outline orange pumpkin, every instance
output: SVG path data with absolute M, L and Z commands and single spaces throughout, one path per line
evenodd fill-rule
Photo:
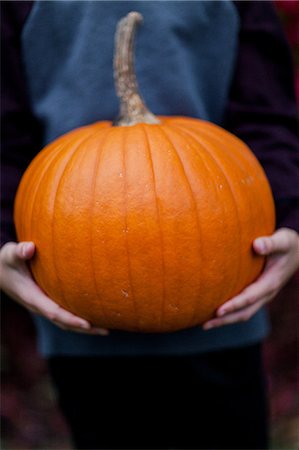
M 252 252 L 252 242 L 258 236 L 270 234 L 274 231 L 274 206 L 270 188 L 262 168 L 247 146 L 231 134 L 217 126 L 201 120 L 181 117 L 155 117 L 146 108 L 138 93 L 133 67 L 132 47 L 135 28 L 140 19 L 139 13 L 131 13 L 119 23 L 116 38 L 115 70 L 117 90 L 121 100 L 121 115 L 116 123 L 100 122 L 71 131 L 45 147 L 30 164 L 21 181 L 15 203 L 15 221 L 18 239 L 35 241 L 37 251 L 30 266 L 35 280 L 48 295 L 63 307 L 101 327 L 148 332 L 161 332 L 172 331 L 200 324 L 212 317 L 218 307 L 254 280 L 262 270 L 264 259 Z

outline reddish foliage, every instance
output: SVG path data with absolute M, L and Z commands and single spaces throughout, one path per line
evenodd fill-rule
M 271 417 L 273 432 L 273 438 L 276 445 L 288 445 L 288 448 L 295 448 L 299 443 L 299 435 L 294 433 L 293 428 L 295 424 L 299 425 L 299 396 L 298 373 L 298 326 L 299 300 L 299 272 L 270 305 L 270 311 L 272 326 L 272 332 L 270 337 L 265 344 L 265 361 L 268 377 L 270 399 Z
M 2 338 L 1 343 L 2 356 L 1 375 L 2 400 L 1 405 L 2 437 L 7 448 L 19 449 L 50 448 L 65 449 L 70 448 L 67 428 L 58 410 L 54 395 L 47 372 L 47 366 L 45 362 L 36 351 L 35 332 L 31 317 L 25 310 L 3 296 L 2 300 L 1 331 Z
M 299 0 L 276 0 L 275 3 L 279 15 L 282 21 L 287 38 L 291 47 L 292 52 L 293 56 L 295 73 L 295 85 L 298 102 L 299 100 Z

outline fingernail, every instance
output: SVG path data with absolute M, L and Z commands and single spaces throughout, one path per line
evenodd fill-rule
M 107 336 L 109 333 L 109 331 L 105 329 L 95 329 L 93 330 L 95 334 L 98 334 L 103 336 Z
M 81 328 L 86 329 L 90 329 L 91 327 L 89 323 L 87 322 L 80 322 L 79 325 Z
M 221 308 L 218 312 L 218 316 L 224 316 L 227 312 L 228 310 L 224 308 L 222 310 Z
M 211 323 L 207 323 L 203 325 L 203 329 L 205 330 L 209 330 L 209 329 L 213 328 L 213 324 Z
M 28 250 L 30 249 L 30 245 L 32 244 L 28 243 L 24 243 L 23 242 L 21 251 L 23 256 L 26 257 L 27 255 Z
M 267 248 L 264 239 L 257 239 L 255 242 L 255 246 L 259 252 L 260 253 L 262 254 L 266 253 Z

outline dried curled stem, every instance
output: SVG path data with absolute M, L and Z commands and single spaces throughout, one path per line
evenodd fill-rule
M 114 122 L 114 126 L 131 126 L 139 123 L 156 124 L 161 123 L 156 116 L 152 114 L 146 106 L 139 92 L 134 66 L 134 44 L 136 28 L 142 21 L 142 15 L 137 12 L 131 12 L 120 20 L 117 26 L 115 37 L 114 70 L 115 85 L 117 94 L 120 99 L 120 112 L 119 116 Z

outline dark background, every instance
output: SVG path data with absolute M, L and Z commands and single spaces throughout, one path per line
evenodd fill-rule
M 15 303 L 2 298 L 1 329 L 1 387 L 2 391 L 1 414 L 2 429 L 1 448 L 5 450 L 53 449 L 65 450 L 71 448 L 67 427 L 57 407 L 55 396 L 48 374 L 46 362 L 37 354 L 34 328 L 29 314 Z M 272 324 L 272 332 L 264 346 L 264 357 L 267 374 L 270 403 L 272 449 L 299 449 L 299 362 L 298 358 L 299 336 L 298 320 L 299 312 L 299 274 L 298 272 L 269 307 Z M 282 0 L 275 2 L 293 52 L 296 75 L 296 90 L 299 105 L 299 1 Z

